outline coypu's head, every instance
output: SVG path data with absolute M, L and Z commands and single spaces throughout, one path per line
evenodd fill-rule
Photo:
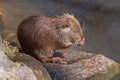
M 72 15 L 68 14 L 64 14 L 63 16 L 57 16 L 56 20 L 57 18 L 55 25 L 56 23 L 56 28 L 58 29 L 56 29 L 59 36 L 59 38 L 58 43 L 61 44 L 62 48 L 64 44 L 65 49 L 67 47 L 69 47 L 73 44 L 82 45 L 84 45 L 85 41 L 84 35 L 81 27 L 80 24 L 76 18 Z

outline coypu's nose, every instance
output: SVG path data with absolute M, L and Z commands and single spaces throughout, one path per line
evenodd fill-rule
M 80 41 L 80 45 L 82 46 L 85 45 L 85 38 L 82 38 Z

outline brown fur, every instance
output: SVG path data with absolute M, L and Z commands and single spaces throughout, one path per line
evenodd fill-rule
M 53 54 L 55 50 L 68 48 L 69 47 L 73 44 L 76 43 L 76 44 L 80 44 L 80 41 L 82 41 L 84 37 L 81 27 L 77 19 L 72 15 L 68 14 L 65 14 L 61 16 L 57 16 L 56 18 L 50 18 L 39 16 L 32 16 L 27 18 L 22 21 L 18 28 L 18 32 L 17 33 L 18 39 L 21 45 L 24 52 L 39 59 L 51 57 Z

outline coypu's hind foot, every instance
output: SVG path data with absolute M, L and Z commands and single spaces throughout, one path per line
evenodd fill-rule
M 46 62 L 57 63 L 63 64 L 67 64 L 68 63 L 61 58 L 59 57 L 52 57 L 48 58 L 42 59 L 42 62 Z

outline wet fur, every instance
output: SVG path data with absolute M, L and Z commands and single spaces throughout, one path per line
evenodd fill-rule
M 32 16 L 27 18 L 22 21 L 18 28 L 17 32 L 17 36 L 22 48 L 24 52 L 38 59 L 40 59 L 50 57 L 53 55 L 55 50 L 68 48 L 69 47 L 75 43 L 76 43 L 84 38 L 84 36 L 80 25 L 77 19 L 72 15 L 68 14 L 63 14 L 65 15 L 54 17 L 56 18 L 50 18 L 39 16 Z

